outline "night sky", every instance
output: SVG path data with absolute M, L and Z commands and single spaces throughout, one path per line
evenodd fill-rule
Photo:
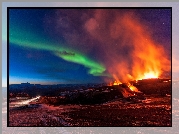
M 150 40 L 157 49 L 161 47 L 165 50 L 160 53 L 162 54 L 164 59 L 160 64 L 165 64 L 167 58 L 170 62 L 171 56 L 171 9 L 101 9 L 49 9 L 9 9 L 9 84 L 25 82 L 45 84 L 72 84 L 95 83 L 114 81 L 116 75 L 121 80 L 126 80 L 125 76 L 129 74 L 134 76 L 134 70 L 133 66 L 136 66 L 136 59 L 137 58 L 131 55 L 137 52 L 136 47 L 137 49 L 136 40 L 139 48 L 143 48 L 140 43 L 144 45 L 147 49 L 150 45 L 146 45 L 141 39 Z M 145 64 L 146 62 L 143 58 L 137 57 L 140 61 L 137 64 Z M 162 71 L 171 71 L 166 66 L 162 66 Z M 159 58 L 161 56 L 155 55 Z M 145 54 L 145 51 L 141 49 Z

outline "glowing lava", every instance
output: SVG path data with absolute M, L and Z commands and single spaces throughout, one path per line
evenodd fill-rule
M 151 73 L 145 73 L 144 76 L 145 79 L 150 78 L 158 78 L 158 74 L 153 72 L 149 72 Z
M 128 82 L 128 87 L 129 87 L 131 91 L 138 92 L 138 89 L 134 86 L 129 83 Z
M 119 82 L 116 81 L 112 84 L 114 85 L 118 85 L 123 83 Z
M 157 72 L 156 72 L 150 71 L 152 72 L 144 73 L 145 74 L 137 79 L 139 80 L 145 79 L 158 78 L 159 77 L 159 73 Z

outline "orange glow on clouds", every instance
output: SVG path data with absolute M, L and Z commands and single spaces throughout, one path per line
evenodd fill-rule
M 118 61 L 118 64 L 113 67 L 110 71 L 112 70 L 112 71 L 116 70 L 115 67 L 119 67 L 117 69 L 117 74 L 121 74 L 119 75 L 123 77 L 121 79 L 126 81 L 126 78 L 128 78 L 128 80 L 127 81 L 132 80 L 144 79 L 151 78 L 156 78 L 160 77 L 164 70 L 165 71 L 170 71 L 170 62 L 168 59 L 167 54 L 166 54 L 163 46 L 159 44 L 155 43 L 150 35 L 150 31 L 147 31 L 147 28 L 138 21 L 132 13 L 131 14 L 127 14 L 120 20 L 121 22 L 121 27 L 119 28 L 123 27 L 123 32 L 120 36 L 127 42 L 126 40 L 128 40 L 128 44 L 124 44 L 132 48 L 130 53 L 131 61 L 130 63 L 126 61 L 126 63 L 124 58 L 123 61 Z
M 153 36 L 153 32 L 151 27 L 148 27 L 148 23 L 141 20 L 140 16 L 133 11 L 123 12 L 118 12 L 113 10 L 109 11 L 100 9 L 102 10 L 95 10 L 93 15 L 94 16 L 87 20 L 84 26 L 89 34 L 104 45 L 99 46 L 101 50 L 104 50 L 103 58 L 102 59 L 105 64 L 107 71 L 115 81 L 127 82 L 131 80 L 135 80 L 149 78 L 157 78 L 161 76 L 164 71 L 171 71 L 171 66 L 170 61 L 166 52 L 163 46 L 157 42 Z

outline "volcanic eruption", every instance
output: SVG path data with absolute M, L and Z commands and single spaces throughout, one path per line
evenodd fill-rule
M 136 81 L 146 79 L 154 79 L 161 78 L 163 72 L 170 72 L 170 65 L 169 55 L 162 44 L 157 41 L 157 37 L 153 36 L 153 29 L 148 26 L 148 22 L 141 21 L 140 15 L 136 14 L 135 11 L 121 12 L 116 11 L 112 10 L 108 12 L 109 11 L 103 10 L 95 10 L 93 17 L 87 20 L 85 26 L 86 29 L 89 34 L 103 45 L 98 46 L 103 52 L 103 58 L 99 57 L 105 65 L 106 66 L 106 70 L 110 75 L 113 81 L 113 86 L 120 85 L 124 82 L 131 91 L 136 92 L 140 92 L 134 85 L 129 82 L 131 81 Z M 132 95 L 124 89 L 123 93 L 124 97 L 127 94 Z
M 111 11 L 109 12 L 105 10 L 95 10 L 94 17 L 89 19 L 86 23 L 86 28 L 90 35 L 96 39 L 104 45 L 99 46 L 104 52 L 103 58 L 104 56 L 103 63 L 106 65 L 106 69 L 114 80 L 115 81 L 114 86 L 118 83 L 124 82 L 128 82 L 132 80 L 139 80 L 153 78 L 159 78 L 164 71 L 170 71 L 170 62 L 169 57 L 165 50 L 163 46 L 157 42 L 155 37 L 152 36 L 152 30 L 148 27 L 146 22 L 141 23 L 140 16 L 132 12 L 121 12 Z

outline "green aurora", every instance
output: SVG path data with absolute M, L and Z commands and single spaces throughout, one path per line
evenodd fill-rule
M 69 48 L 64 47 L 64 45 L 55 43 L 51 41 L 48 38 L 40 36 L 34 33 L 29 30 L 23 30 L 19 28 L 14 28 L 11 27 L 10 29 L 9 42 L 15 45 L 17 45 L 21 47 L 29 48 L 46 51 L 50 51 L 51 52 L 55 55 L 64 60 L 82 65 L 89 69 L 88 73 L 94 76 L 107 76 L 109 75 L 104 73 L 105 69 L 104 65 L 101 64 L 96 62 L 93 60 L 87 57 L 86 55 L 76 51 Z

